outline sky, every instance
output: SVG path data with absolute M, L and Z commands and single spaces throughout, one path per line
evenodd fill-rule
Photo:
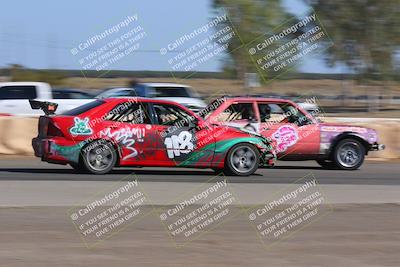
M 137 15 L 137 20 L 130 25 L 140 26 L 145 35 L 139 42 L 138 50 L 120 59 L 111 66 L 112 69 L 133 70 L 155 70 L 170 71 L 172 66 L 168 63 L 169 55 L 164 56 L 158 51 L 183 35 L 209 22 L 212 15 L 211 0 L 170 0 L 166 1 L 158 0 L 118 0 L 114 1 L 96 0 L 70 0 L 66 1 L 42 0 L 29 1 L 15 0 L 2 3 L 2 14 L 0 18 L 0 68 L 12 63 L 18 63 L 30 68 L 82 69 L 84 65 L 80 63 L 83 58 L 87 58 L 95 49 L 107 44 L 116 36 L 120 36 L 122 32 L 111 34 L 91 47 L 74 56 L 70 50 L 77 47 L 93 36 L 101 33 L 124 20 L 129 16 Z M 327 67 L 321 57 L 308 57 L 301 63 L 300 70 L 305 72 L 333 73 L 342 71 L 341 67 L 331 68 Z M 200 66 L 196 67 L 196 71 L 220 71 L 222 64 L 222 55 L 208 60 Z M 308 7 L 300 0 L 284 0 L 283 5 L 290 12 L 294 14 L 304 14 Z

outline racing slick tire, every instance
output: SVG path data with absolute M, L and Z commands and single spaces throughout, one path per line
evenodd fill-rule
M 224 173 L 228 175 L 243 176 L 247 176 L 251 175 L 258 169 L 260 162 L 260 154 L 257 148 L 250 144 L 244 143 L 239 143 L 232 147 L 229 151 L 226 158 L 225 163 Z
M 82 150 L 82 167 L 87 171 L 93 174 L 105 174 L 111 171 L 115 165 L 117 161 L 117 154 L 114 147 L 108 142 L 101 141 L 97 140 L 90 143 L 85 146 Z
M 366 149 L 364 145 L 359 141 L 353 138 L 347 138 L 338 142 L 334 149 L 332 156 L 333 161 L 337 168 L 344 170 L 355 170 L 359 168 L 363 163 L 365 156 Z

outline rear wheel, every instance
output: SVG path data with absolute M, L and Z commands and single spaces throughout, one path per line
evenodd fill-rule
M 357 141 L 359 140 L 348 138 L 350 139 L 344 139 L 339 142 L 335 147 L 333 154 L 333 161 L 338 168 L 344 170 L 354 170 L 359 168 L 363 163 L 365 156 L 366 149 L 361 142 Z
M 224 172 L 229 175 L 244 176 L 248 176 L 254 173 L 257 169 L 259 165 L 260 161 L 260 154 L 258 150 L 254 146 L 250 144 L 241 143 L 234 146 L 229 151 L 226 159 Z
M 115 165 L 117 160 L 117 155 L 115 150 L 113 146 L 108 142 L 106 142 L 99 140 L 91 143 L 82 149 L 82 164 L 85 170 L 94 174 L 103 174 L 107 173 L 111 171 Z

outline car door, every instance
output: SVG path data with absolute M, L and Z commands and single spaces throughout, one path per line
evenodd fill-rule
M 294 105 L 288 102 L 258 102 L 258 109 L 260 120 L 260 133 L 264 136 L 270 138 L 279 158 L 302 157 L 318 153 L 320 137 L 319 134 L 319 127 Z
M 199 127 L 199 121 L 191 112 L 176 105 L 164 103 L 156 102 L 152 104 L 155 120 L 153 126 L 158 133 L 159 139 L 155 142 L 156 148 L 156 159 L 158 165 L 163 166 L 210 166 L 213 159 L 215 146 L 215 139 L 213 135 L 214 128 Z
M 151 165 L 155 155 L 155 145 L 153 141 L 155 133 L 153 132 L 148 104 L 139 102 L 131 102 L 127 101 L 119 104 L 114 107 L 104 116 L 103 129 L 100 133 L 100 138 L 109 138 L 119 145 L 121 152 L 121 165 Z

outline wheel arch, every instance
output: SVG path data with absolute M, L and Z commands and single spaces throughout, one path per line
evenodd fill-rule
M 262 152 L 260 147 L 258 147 L 256 142 L 250 141 L 240 141 L 231 146 L 230 148 L 226 150 L 224 157 L 224 165 L 226 164 L 227 158 L 229 154 L 229 153 L 235 146 L 243 144 L 250 145 L 254 147 L 260 154 L 261 156 L 262 154 Z
M 83 146 L 82 146 L 81 150 L 79 154 L 79 164 L 81 163 L 83 152 L 83 150 L 91 144 L 96 142 L 102 140 L 102 142 L 106 142 L 108 143 L 115 149 L 117 157 L 116 165 L 119 165 L 120 161 L 120 160 L 122 157 L 122 152 L 121 148 L 113 139 L 105 138 L 99 138 L 91 140 L 88 142 Z
M 361 136 L 359 134 L 352 132 L 344 132 L 335 137 L 330 146 L 329 151 L 329 158 L 332 158 L 333 154 L 335 148 L 339 142 L 345 139 L 354 139 L 358 141 L 364 146 L 365 150 L 365 155 L 369 154 L 368 153 L 370 144 Z
M 224 157 L 224 165 L 223 163 L 224 173 L 225 173 L 229 175 L 233 175 L 231 174 L 242 176 L 246 176 L 250 175 L 256 171 L 259 166 L 259 162 L 261 161 L 261 153 L 260 149 L 256 144 L 256 142 L 243 141 L 237 142 L 232 146 L 229 149 L 228 148 Z M 234 148 L 239 146 L 242 145 L 246 145 L 254 148 L 257 154 L 257 152 L 259 153 L 259 157 L 256 156 L 256 163 L 258 160 L 258 164 L 255 165 L 256 167 L 252 173 L 250 174 L 240 174 L 240 172 L 236 170 L 237 171 L 232 170 L 232 167 L 229 167 L 228 164 L 229 160 L 228 158 Z

